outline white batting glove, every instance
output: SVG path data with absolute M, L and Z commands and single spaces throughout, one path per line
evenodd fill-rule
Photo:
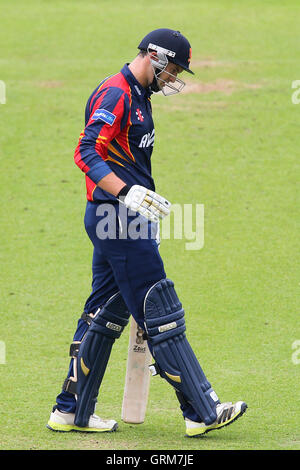
M 154 222 L 159 222 L 159 219 L 163 219 L 165 216 L 169 215 L 170 211 L 171 203 L 163 197 L 152 191 L 142 186 L 138 185 L 133 185 L 129 190 L 126 195 L 122 195 L 119 199 L 127 208 L 139 213 L 148 219 Z

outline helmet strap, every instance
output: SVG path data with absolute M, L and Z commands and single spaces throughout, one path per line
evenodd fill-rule
M 154 74 L 154 75 L 152 83 L 150 84 L 150 88 L 153 92 L 157 93 L 157 92 L 161 91 L 161 90 L 158 84 L 157 77 L 160 72 L 159 69 L 155 69 L 153 66 Z

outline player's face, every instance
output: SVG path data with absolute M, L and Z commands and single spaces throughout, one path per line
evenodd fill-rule
M 168 62 L 166 67 L 161 71 L 158 66 L 157 68 L 155 62 L 158 60 L 154 58 L 157 56 L 153 53 L 146 55 L 145 62 L 147 65 L 145 69 L 147 76 L 147 82 L 148 86 L 154 83 L 154 87 L 152 89 L 156 92 L 161 91 L 165 96 L 176 93 L 180 92 L 185 85 L 183 81 L 178 78 L 178 74 L 180 74 L 184 69 L 178 65 L 171 62 Z
M 181 73 L 183 70 L 183 68 L 177 65 L 170 62 L 169 62 L 167 66 L 163 72 L 159 74 L 158 80 L 158 84 L 161 90 L 164 87 L 165 83 L 173 83 L 176 81 L 177 75 Z

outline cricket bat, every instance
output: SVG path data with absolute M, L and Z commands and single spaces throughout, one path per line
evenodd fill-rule
M 150 375 L 149 366 L 152 360 L 152 357 L 148 347 L 147 342 L 143 337 L 144 331 L 138 326 L 133 317 L 131 317 L 127 364 L 121 417 L 124 422 L 129 423 L 139 424 L 144 422 L 148 399 L 150 380 Z

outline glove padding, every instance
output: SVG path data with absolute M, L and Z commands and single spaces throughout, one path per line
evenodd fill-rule
M 125 197 L 121 200 L 127 208 L 139 213 L 145 217 L 153 222 L 159 222 L 159 219 L 163 219 L 165 216 L 169 215 L 170 211 L 171 203 L 167 200 L 153 191 L 139 185 L 133 185 L 129 190 Z

